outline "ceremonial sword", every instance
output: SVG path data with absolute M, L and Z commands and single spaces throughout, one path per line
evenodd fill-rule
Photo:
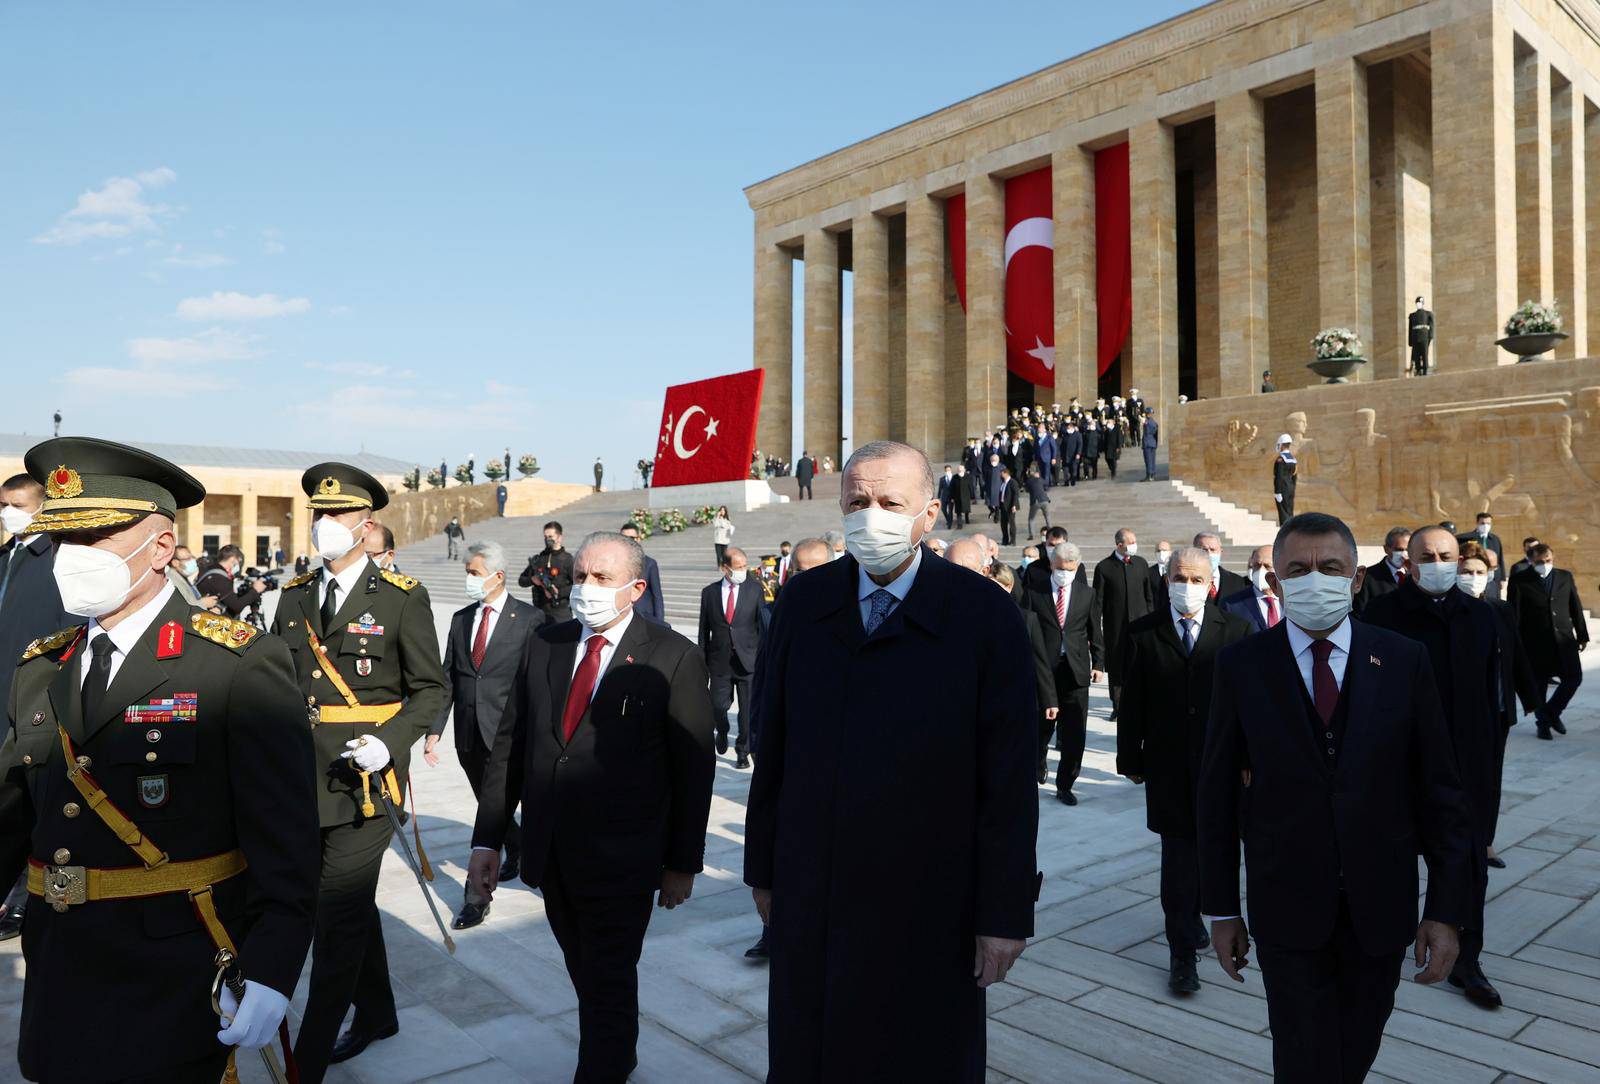
M 246 992 L 246 986 L 236 956 L 226 947 L 218 950 L 215 962 L 218 969 L 212 990 L 212 1004 L 219 1017 L 227 1024 L 233 1022 L 223 1012 L 220 1000 L 220 990 L 224 985 L 236 999 L 236 1005 L 242 1005 Z M 291 1080 L 278 1060 L 271 1041 L 258 1049 L 271 1084 L 291 1084 Z M 287 1036 L 287 1032 L 280 1030 L 279 1035 Z

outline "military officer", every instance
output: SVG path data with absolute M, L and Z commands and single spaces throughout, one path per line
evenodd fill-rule
M 312 936 L 317 873 L 311 742 L 286 645 L 252 626 L 189 606 L 164 576 L 175 552 L 174 515 L 204 499 L 203 486 L 174 465 L 138 449 L 89 438 L 59 438 L 37 445 L 24 456 L 28 473 L 46 487 L 45 502 L 29 528 L 59 540 L 53 571 L 66 611 L 85 620 L 31 643 L 18 664 L 8 707 L 10 723 L 0 767 L 0 881 L 10 885 L 25 865 L 33 901 L 21 930 L 25 963 L 18 1060 L 22 1077 L 36 1081 L 217 1083 L 234 1046 L 261 1047 L 277 1038 Z M 225 992 L 222 1006 L 233 1021 L 224 1028 L 210 1004 L 217 954 L 223 947 L 237 954 L 245 979 L 242 1003 Z
M 402 807 L 411 748 L 446 707 L 447 692 L 433 615 L 426 590 L 413 578 L 381 569 L 364 550 L 363 541 L 377 527 L 372 515 L 388 503 L 387 490 L 369 474 L 345 463 L 327 462 L 308 468 L 301 481 L 313 513 L 311 541 L 321 567 L 285 583 L 273 626 L 292 653 L 302 699 L 302 717 L 311 723 L 321 835 L 321 879 L 309 995 L 295 1049 L 303 1084 L 319 1084 L 329 1064 L 357 1056 L 372 1042 L 395 1034 L 398 1024 L 375 895 L 381 861 L 392 836 L 392 826 L 381 806 L 380 786 L 398 809 Z M 356 1011 L 351 1028 L 341 1036 L 338 1030 L 352 1002 Z

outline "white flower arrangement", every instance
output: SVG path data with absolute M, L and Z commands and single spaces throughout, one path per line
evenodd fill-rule
M 1561 332 L 1562 320 L 1555 302 L 1546 306 L 1528 299 L 1517 308 L 1505 324 L 1504 333 L 1506 337 L 1530 334 L 1552 334 Z
M 1310 341 L 1317 359 L 1352 358 L 1364 357 L 1363 346 L 1357 334 L 1349 328 L 1333 327 L 1320 332 Z

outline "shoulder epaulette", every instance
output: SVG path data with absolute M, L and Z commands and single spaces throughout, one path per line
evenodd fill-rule
M 389 583 L 408 592 L 418 586 L 420 581 L 410 576 L 384 569 L 381 573 L 382 578 Z
M 19 661 L 26 661 L 66 646 L 75 640 L 83 630 L 83 626 L 72 626 L 49 635 L 35 640 L 27 646 Z
M 315 579 L 318 572 L 314 570 L 295 577 L 283 585 L 284 589 L 289 589 L 301 586 Z
M 261 632 L 255 625 L 223 616 L 204 612 L 196 612 L 191 615 L 191 624 L 195 632 L 203 638 L 241 653 Z

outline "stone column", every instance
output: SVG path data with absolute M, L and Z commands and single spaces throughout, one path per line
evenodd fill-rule
M 947 452 L 944 402 L 945 374 L 944 280 L 945 276 L 945 203 L 941 200 L 916 193 L 908 198 L 906 212 L 906 289 L 905 440 L 935 459 Z
M 1443 372 L 1490 367 L 1515 361 L 1494 345 L 1504 321 L 1515 306 L 1517 289 L 1517 232 L 1515 215 L 1512 32 L 1505 9 L 1494 3 L 1430 33 L 1433 112 L 1433 237 L 1437 367 Z
M 1003 297 L 1004 220 L 1003 205 L 1003 182 L 981 173 L 966 181 L 966 276 L 967 292 L 966 343 L 967 433 L 974 434 L 990 431 L 1006 419 L 1006 378 Z
M 888 437 L 890 424 L 889 387 L 888 221 L 868 211 L 854 220 L 852 228 L 853 322 L 852 353 L 853 387 L 851 451 L 870 441 Z
M 304 495 L 297 492 L 290 496 L 290 537 L 283 545 L 291 560 L 300 555 L 307 555 L 311 554 L 310 531 L 312 512 Z
M 819 460 L 829 455 L 840 466 L 841 443 L 842 361 L 840 277 L 838 241 L 836 236 L 820 229 L 806 231 L 804 242 L 804 355 L 805 361 L 804 448 Z
M 1267 237 L 1264 110 L 1262 101 L 1246 90 L 1216 102 L 1217 268 L 1220 317 L 1220 396 L 1251 394 L 1263 370 L 1271 367 L 1268 344 Z
M 197 558 L 203 555 L 202 545 L 204 532 L 204 501 L 187 509 L 180 510 L 178 513 L 181 532 L 178 537 L 178 541 L 189 548 Z
M 244 564 L 248 566 L 257 564 L 257 548 L 258 518 L 257 495 L 252 491 L 247 490 L 239 495 L 239 517 L 237 542 L 244 554 Z
M 1125 384 L 1138 390 L 1147 404 L 1155 409 L 1158 420 L 1165 423 L 1178 396 L 1178 345 L 1174 143 L 1172 129 L 1157 119 L 1134 125 L 1130 131 L 1131 244 L 1133 320 L 1131 362 Z
M 1315 72 L 1319 290 L 1321 327 L 1343 326 L 1355 331 L 1365 347 L 1373 344 L 1370 245 L 1370 182 L 1367 77 L 1365 66 L 1351 57 L 1318 66 Z
M 1075 144 L 1052 153 L 1052 187 L 1054 296 L 1055 392 L 1051 401 L 1066 404 L 1074 396 L 1092 403 L 1098 381 L 1098 328 L 1096 263 L 1096 197 L 1093 153 Z
M 792 386 L 793 376 L 793 258 L 789 251 L 774 245 L 763 245 L 758 236 L 755 249 L 754 314 L 754 352 L 753 367 L 766 369 L 758 422 L 757 446 L 764 452 L 792 460 L 794 454 Z
M 1600 110 L 1579 96 L 1583 128 L 1582 155 L 1585 162 L 1585 184 L 1580 197 L 1584 205 L 1585 258 L 1600 258 Z M 1592 314 L 1600 321 L 1600 267 L 1595 274 L 1586 274 L 1585 290 L 1587 314 Z M 1595 184 L 1586 183 L 1589 177 L 1596 177 Z
M 1514 79 L 1516 247 L 1517 299 L 1550 303 L 1554 292 L 1551 138 L 1551 71 L 1547 60 L 1538 53 L 1514 45 L 1515 69 Z M 1502 322 L 1508 313 L 1499 313 Z
M 1583 94 L 1564 80 L 1552 90 L 1552 141 L 1553 295 L 1564 317 L 1563 329 L 1570 337 L 1556 346 L 1556 358 L 1588 357 L 1588 307 L 1586 172 L 1585 149 L 1585 105 Z

